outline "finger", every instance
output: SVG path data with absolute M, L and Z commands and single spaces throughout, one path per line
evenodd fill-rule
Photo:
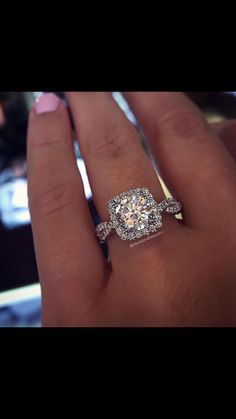
M 102 287 L 104 283 L 105 265 L 94 232 L 84 193 L 82 181 L 78 171 L 72 141 L 68 113 L 62 101 L 52 94 L 47 94 L 42 96 L 31 112 L 29 121 L 28 138 L 29 199 L 38 267 L 42 285 L 43 296 L 46 296 L 45 301 L 48 320 L 49 311 L 53 319 L 66 319 L 68 309 L 71 318 L 75 306 L 77 311 L 87 307 Z M 91 265 L 91 256 L 94 261 Z
M 175 191 L 184 205 L 185 222 L 191 226 L 209 225 L 209 217 L 205 216 L 207 210 L 211 220 L 215 225 L 216 218 L 222 215 L 222 203 L 230 197 L 235 189 L 235 167 L 231 157 L 200 112 L 184 94 L 167 92 L 154 93 L 126 92 L 125 96 L 138 119 L 147 136 L 160 170 L 170 189 Z
M 216 133 L 220 138 L 223 143 L 226 147 L 236 162 L 236 120 L 227 120 L 229 121 L 225 121 L 218 123 L 212 124 L 212 126 Z
M 148 158 L 141 145 L 139 138 L 135 129 L 115 102 L 110 94 L 106 93 L 87 93 L 67 92 L 67 97 L 69 101 L 76 127 L 80 144 L 80 148 L 84 157 L 91 186 L 98 211 L 103 220 L 109 219 L 107 204 L 110 199 L 120 193 L 136 187 L 147 187 L 153 194 L 157 200 L 162 200 L 164 195 L 156 174 Z M 110 249 L 119 259 L 125 257 L 124 252 L 127 254 L 127 249 L 128 243 L 120 242 L 122 241 L 115 236 L 109 239 Z M 172 224 L 172 220 L 165 223 Z

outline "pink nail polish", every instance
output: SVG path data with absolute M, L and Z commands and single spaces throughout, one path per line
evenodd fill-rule
M 37 114 L 41 114 L 50 112 L 54 112 L 58 109 L 60 102 L 60 100 L 55 94 L 51 93 L 45 93 L 37 99 L 34 105 L 34 109 Z

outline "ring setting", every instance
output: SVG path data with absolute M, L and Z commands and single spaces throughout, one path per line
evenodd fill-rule
M 111 233 L 115 230 L 118 236 L 123 240 L 136 240 L 154 233 L 162 227 L 162 213 L 165 211 L 170 214 L 178 214 L 182 208 L 181 204 L 172 198 L 167 199 L 158 204 L 155 200 L 153 196 L 147 188 L 136 188 L 119 194 L 108 202 L 108 209 L 110 217 L 110 221 L 101 223 L 97 226 L 96 231 L 98 237 L 101 242 L 104 242 Z

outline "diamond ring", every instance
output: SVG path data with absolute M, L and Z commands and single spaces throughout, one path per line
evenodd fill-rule
M 96 233 L 101 243 L 104 242 L 110 234 L 116 231 L 117 235 L 123 240 L 135 240 L 155 232 L 162 227 L 162 213 L 165 212 L 175 215 L 181 212 L 182 205 L 173 198 L 166 199 L 158 204 L 150 192 L 147 188 L 136 188 L 120 194 L 115 197 L 108 202 L 108 209 L 110 216 L 110 221 L 100 223 L 96 228 Z

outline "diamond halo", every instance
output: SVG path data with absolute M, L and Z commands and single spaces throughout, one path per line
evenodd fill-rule
M 135 240 L 148 235 L 156 231 L 162 227 L 162 216 L 157 204 L 153 197 L 147 188 L 137 188 L 121 193 L 108 202 L 108 208 L 112 223 L 119 237 L 123 240 Z
M 110 221 L 106 221 L 99 224 L 96 228 L 96 233 L 102 244 L 112 232 L 116 231 L 117 235 L 123 240 L 135 240 L 151 234 L 155 232 L 162 227 L 162 213 L 165 212 L 171 215 L 175 215 L 181 212 L 183 206 L 173 198 L 168 198 L 158 204 L 155 200 L 153 196 L 147 188 L 137 188 L 124 192 L 123 192 L 116 196 L 108 202 L 108 209 L 110 217 Z

